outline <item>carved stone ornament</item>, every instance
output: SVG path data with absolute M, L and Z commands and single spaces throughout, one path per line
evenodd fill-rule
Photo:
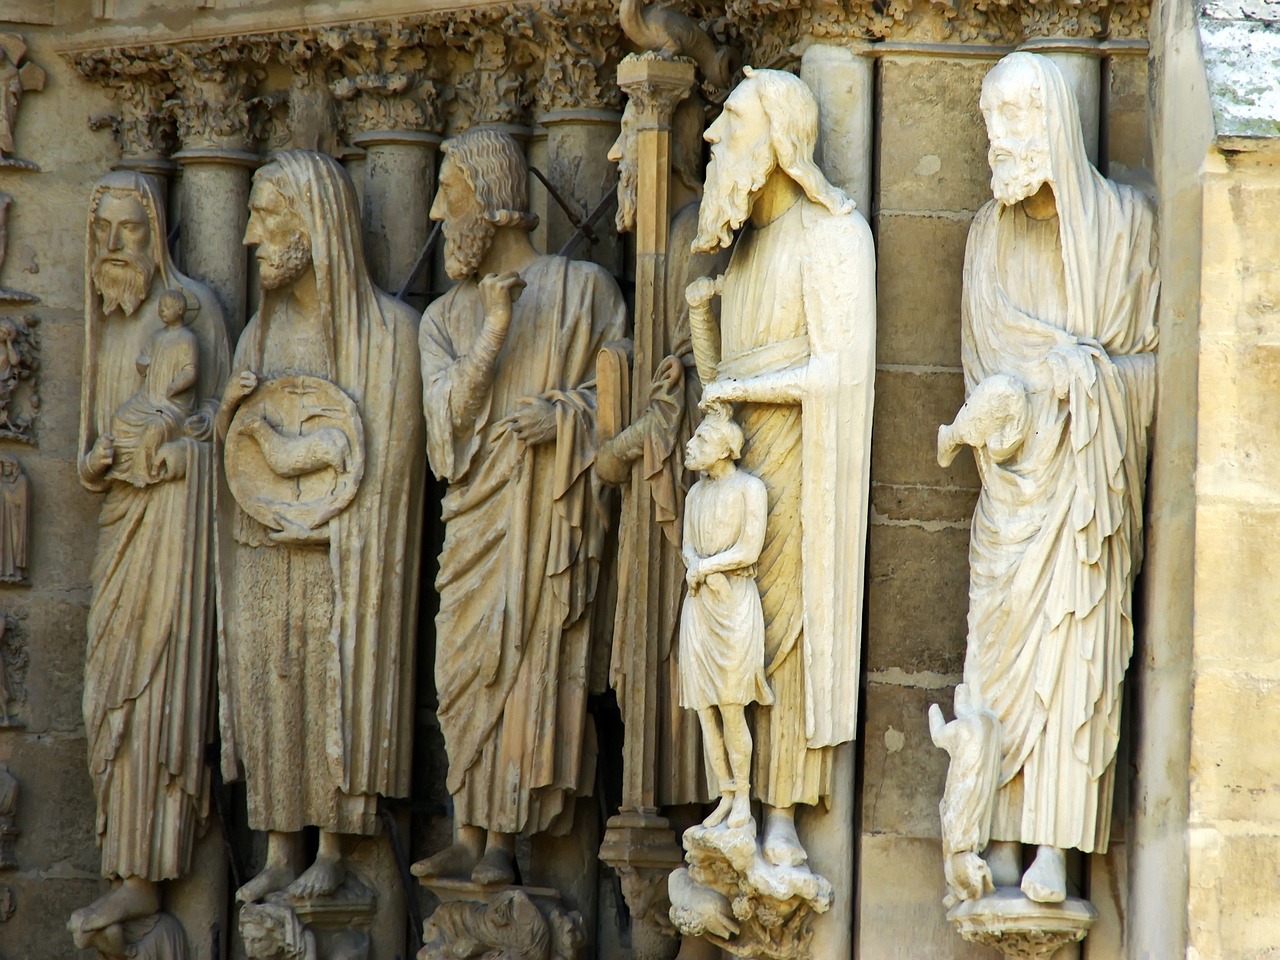
M 45 71 L 35 63 L 26 59 L 27 47 L 21 35 L 10 33 L 0 33 L 0 168 L 8 167 L 35 171 L 39 169 L 35 163 L 15 156 L 15 138 L 18 113 L 23 96 L 27 92 L 43 90 L 46 79 Z
M 21 832 L 15 825 L 19 805 L 20 783 L 5 764 L 0 764 L 0 871 L 11 871 L 19 868 L 15 852 L 16 841 Z
M 29 660 L 25 634 L 17 625 L 17 619 L 12 614 L 0 613 L 0 729 L 25 728 L 26 722 L 14 714 L 16 707 L 25 704 L 27 695 L 26 679 Z
M 586 682 L 594 601 L 607 524 L 589 470 L 596 449 L 596 358 L 603 344 L 623 336 L 625 304 L 614 277 L 594 263 L 536 254 L 527 235 L 536 218 L 528 212 L 526 163 L 522 149 L 506 134 L 480 128 L 446 142 L 432 218 L 444 220 L 446 270 L 459 283 L 426 309 L 419 331 L 429 464 L 449 485 L 444 501 L 445 538 L 440 560 L 435 676 L 457 835 L 456 844 L 414 866 L 418 876 L 466 878 L 483 885 L 514 882 L 514 835 L 567 830 L 575 802 L 592 788 L 582 759 L 586 732 Z
M 188 960 L 190 952 L 185 932 L 180 922 L 173 915 L 163 912 L 156 912 L 143 917 L 112 924 L 87 934 L 80 944 L 83 948 L 96 949 L 103 960 Z
M 14 915 L 16 908 L 16 898 L 13 889 L 7 885 L 0 885 L 0 923 L 7 922 Z
M 375 891 L 349 870 L 342 885 L 332 894 L 314 898 L 297 898 L 284 893 L 273 893 L 266 902 L 247 904 L 240 909 L 239 926 L 247 960 L 369 960 L 371 944 L 370 932 L 377 917 L 377 899 Z
M 6 258 L 9 237 L 8 220 L 14 201 L 12 196 L 6 193 L 0 192 L 0 279 L 3 275 L 3 268 Z M 10 289 L 0 285 L 0 304 L 7 303 L 15 303 L 20 304 L 38 302 L 39 298 L 32 294 Z
M 41 400 L 37 387 L 37 376 L 40 366 L 35 328 L 39 319 L 34 316 L 0 316 L 0 438 L 34 443 L 34 426 L 40 410 Z M 5 575 L 0 569 L 0 580 Z
M 421 30 L 393 25 L 387 26 L 362 25 L 324 30 L 318 38 L 327 50 L 330 60 L 336 64 L 339 75 L 330 85 L 334 96 L 345 105 L 344 120 L 348 137 L 365 132 L 390 131 L 437 131 L 441 124 L 438 93 L 434 80 L 426 75 L 434 57 L 423 47 Z
M 223 622 L 219 677 L 224 776 L 246 781 L 249 827 L 269 833 L 266 864 L 236 895 L 251 904 L 281 892 L 298 911 L 304 901 L 340 904 L 348 874 L 341 836 L 376 834 L 378 798 L 408 795 L 414 649 L 413 606 L 423 492 L 421 410 L 403 398 L 420 396 L 415 312 L 373 285 L 365 263 L 355 190 L 346 171 L 327 154 L 301 150 L 280 152 L 254 174 L 245 240 L 257 249 L 261 304 L 240 338 L 217 418 L 217 431 L 226 438 L 223 459 L 232 494 L 219 569 Z M 320 827 L 319 852 L 300 876 L 293 847 L 305 826 Z
M 203 756 L 212 705 L 213 602 L 212 565 L 214 462 L 213 417 L 229 363 L 226 330 L 218 300 L 207 286 L 178 272 L 168 252 L 163 193 L 154 178 L 132 170 L 119 170 L 98 181 L 89 200 L 86 235 L 86 329 L 77 466 L 81 482 L 89 492 L 107 494 L 100 514 L 88 624 L 83 705 L 90 776 L 95 786 L 103 876 L 122 880 L 112 891 L 73 913 L 69 928 L 82 946 L 110 935 L 113 945 L 152 936 L 168 942 L 170 921 L 150 921 L 160 908 L 162 881 L 184 875 L 190 869 L 192 841 L 208 808 L 208 775 Z M 152 736 L 162 716 L 167 735 L 162 741 Z
M 970 232 L 963 280 L 962 347 L 967 399 L 953 422 L 938 431 L 938 462 L 948 464 L 962 446 L 972 446 L 983 485 L 970 537 L 974 572 L 969 591 L 969 631 L 963 683 L 956 689 L 955 719 L 948 724 L 936 704 L 930 711 L 932 738 L 952 756 L 940 812 L 950 917 L 965 937 L 998 944 L 1009 956 L 1045 957 L 1060 943 L 1084 937 L 1094 913 L 1087 903 L 1069 897 L 1065 850 L 1104 854 L 1108 845 L 1124 674 L 1133 650 L 1132 589 L 1141 561 L 1143 504 L 1148 436 L 1155 401 L 1157 269 L 1154 210 L 1142 193 L 1104 179 L 1087 161 L 1074 94 L 1058 68 L 1043 56 L 1015 52 L 987 74 L 980 100 L 991 143 L 993 199 L 978 212 Z M 1033 864 L 1022 872 L 1022 844 L 1036 847 Z
M 10 454 L 0 454 L 0 583 L 28 584 L 28 548 L 30 528 L 30 487 L 29 482 L 18 460 Z
M 443 902 L 424 923 L 422 948 L 417 952 L 417 960 L 485 960 L 499 956 L 505 960 L 580 960 L 587 937 L 581 915 L 562 906 L 555 891 L 541 888 L 507 888 L 488 893 L 472 884 L 450 884 L 446 882 L 427 884 Z

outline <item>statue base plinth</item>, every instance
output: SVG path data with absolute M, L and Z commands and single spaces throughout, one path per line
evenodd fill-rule
M 671 922 L 667 885 L 668 876 L 683 865 L 682 851 L 666 818 L 647 810 L 625 809 L 609 819 L 598 857 L 618 874 L 624 898 L 632 918 L 632 948 L 634 960 L 672 960 L 680 949 L 679 934 Z
M 377 916 L 377 892 L 349 870 L 343 884 L 331 895 L 306 898 L 291 896 L 281 891 L 268 896 L 263 903 L 244 906 L 240 915 L 240 929 L 249 959 L 277 956 L 280 949 L 296 949 L 319 960 L 388 960 L 372 957 L 371 932 Z
M 423 924 L 423 946 L 417 955 L 418 960 L 451 960 L 466 956 L 501 956 L 545 956 L 549 960 L 578 960 L 586 941 L 584 922 L 580 914 L 563 907 L 561 894 L 553 888 L 478 884 L 469 880 L 424 876 L 419 881 L 441 901 L 440 906 Z
M 684 833 L 687 867 L 673 873 L 669 881 L 672 921 L 683 934 L 705 937 L 730 955 L 755 960 L 807 960 L 813 914 L 829 911 L 835 895 L 831 883 L 805 866 L 780 866 L 766 861 L 760 851 L 754 822 L 740 828 L 694 826 Z
M 1016 887 L 999 887 L 995 893 L 975 900 L 961 902 L 948 911 L 947 918 L 965 940 L 993 947 L 1005 956 L 1019 960 L 1049 960 L 1064 945 L 1083 940 L 1099 914 L 1089 902 L 1078 898 L 1068 898 L 1060 903 L 1041 903 L 1030 900 Z

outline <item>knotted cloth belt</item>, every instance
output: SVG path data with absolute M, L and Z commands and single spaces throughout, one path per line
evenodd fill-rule
M 803 335 L 757 346 L 731 357 L 723 358 L 717 368 L 717 379 L 726 378 L 741 379 L 765 373 L 783 370 L 805 363 L 809 357 L 809 340 Z

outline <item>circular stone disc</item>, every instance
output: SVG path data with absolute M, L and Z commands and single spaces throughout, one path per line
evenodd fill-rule
M 349 505 L 356 495 L 365 466 L 363 425 L 355 403 L 337 384 L 312 376 L 287 376 L 265 381 L 239 406 L 226 435 L 224 459 L 228 484 L 235 499 L 246 512 L 272 530 L 283 534 L 281 540 L 313 541 L 320 528 Z

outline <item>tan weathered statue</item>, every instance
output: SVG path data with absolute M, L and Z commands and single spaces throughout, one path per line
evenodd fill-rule
M 353 186 L 343 168 L 324 154 L 287 150 L 255 173 L 245 242 L 257 248 L 262 304 L 241 337 L 218 419 L 231 495 L 220 540 L 223 644 L 220 671 L 224 773 L 247 781 L 249 827 L 269 832 L 266 866 L 236 893 L 247 904 L 280 890 L 295 900 L 331 896 L 346 878 L 342 835 L 376 833 L 378 796 L 405 797 L 409 787 L 419 538 L 421 526 L 423 425 L 417 403 L 420 391 L 413 311 L 372 285 L 363 257 L 360 218 Z M 298 835 L 308 825 L 321 828 L 316 861 L 300 874 Z
M 0 582 L 23 583 L 27 581 L 30 503 L 30 483 L 16 457 L 7 455 L 0 455 Z
M 647 483 L 643 492 L 654 500 L 654 515 L 662 531 L 652 538 L 657 554 L 657 609 L 649 612 L 658 634 L 658 688 L 659 720 L 657 800 L 661 807 L 705 802 L 710 797 L 697 721 L 679 705 L 679 612 L 685 592 L 685 569 L 680 553 L 681 526 L 686 493 L 694 478 L 684 465 L 684 448 L 699 423 L 702 385 L 693 355 L 684 290 L 690 278 L 718 273 L 728 261 L 727 251 L 693 255 L 689 247 L 697 231 L 698 201 L 701 189 L 702 104 L 695 96 L 676 107 L 672 135 L 672 175 L 669 182 L 672 216 L 667 246 L 662 329 L 657 338 L 659 363 L 649 391 L 649 404 L 615 435 L 601 438 L 594 471 L 603 483 L 621 487 L 624 501 L 618 551 L 618 593 L 609 679 L 621 702 L 627 695 L 627 648 L 634 631 L 631 604 L 649 602 L 638 594 L 633 573 L 650 558 L 638 556 L 637 538 L 633 536 L 630 507 L 632 464 L 642 460 Z M 623 233 L 635 231 L 637 198 L 636 104 L 628 100 L 619 135 L 608 157 L 619 166 L 617 229 Z M 615 380 L 599 370 L 602 414 L 609 419 L 626 401 L 607 386 Z
M 25 92 L 43 90 L 46 79 L 46 72 L 35 63 L 26 59 L 27 46 L 21 35 L 10 33 L 0 33 L 0 167 L 16 167 L 32 170 L 38 169 L 34 163 L 13 156 L 15 149 L 15 131 L 18 112 L 22 96 Z
M 97 833 L 103 856 L 103 874 L 117 882 L 112 891 L 72 915 L 70 929 L 82 945 L 105 928 L 151 916 L 160 909 L 160 882 L 182 876 L 189 870 L 192 844 L 209 806 L 204 754 L 211 708 L 214 603 L 212 542 L 215 475 L 214 415 L 228 370 L 228 346 L 221 308 L 210 288 L 177 272 L 167 251 L 163 196 L 154 180 L 136 172 L 120 171 L 105 176 L 94 189 L 89 208 L 86 271 L 86 327 L 78 465 L 81 482 L 92 492 L 104 494 L 93 566 L 83 704 L 91 773 L 97 798 Z M 182 407 L 167 410 L 163 442 L 152 451 L 150 470 L 137 473 L 128 465 L 137 453 L 133 437 L 120 430 L 121 418 L 147 386 L 137 360 L 180 310 L 181 329 L 193 339 L 194 368 Z
M 694 251 L 712 251 L 737 241 L 724 277 L 696 279 L 688 288 L 693 346 L 704 385 L 703 403 L 733 403 L 746 438 L 739 467 L 763 481 L 768 492 L 768 516 L 757 581 L 764 610 L 766 671 L 775 701 L 771 709 L 756 711 L 753 788 L 765 807 L 764 858 L 774 866 L 797 866 L 808 859 L 793 825 L 795 804 L 817 804 L 831 794 L 831 748 L 855 737 L 875 347 L 875 262 L 870 230 L 847 196 L 826 180 L 812 160 L 817 134 L 817 104 L 803 80 L 779 71 L 746 69 L 746 78 L 733 92 L 705 136 L 712 147 Z M 722 318 L 716 324 L 709 302 L 719 292 Z
M 768 516 L 767 490 L 763 482 L 735 466 L 745 440 L 726 406 L 712 406 L 688 444 L 686 466 L 705 475 L 691 488 L 685 505 L 682 552 L 687 572 L 688 593 L 683 604 L 680 632 L 680 702 L 684 708 L 697 711 L 706 752 L 719 782 L 720 804 L 703 822 L 704 827 L 752 828 L 750 781 L 752 738 L 744 711 L 752 702 L 767 707 L 774 701 L 764 675 L 764 618 L 755 578 Z
M 962 347 L 967 399 L 954 424 L 939 433 L 940 459 L 962 443 L 973 447 L 982 486 L 971 533 L 969 633 L 964 675 L 972 710 L 989 711 L 999 723 L 999 770 L 994 797 L 975 796 L 974 803 L 991 807 L 986 859 L 996 887 L 1018 887 L 1031 902 L 1056 905 L 1068 897 L 1064 851 L 1104 852 L 1108 845 L 1124 674 L 1133 649 L 1132 586 L 1140 565 L 1148 434 L 1155 398 L 1156 221 L 1150 202 L 1134 189 L 1105 180 L 1087 161 L 1075 97 L 1058 68 L 1045 57 L 1018 52 L 1002 60 L 986 77 L 980 102 L 990 136 L 993 200 L 980 210 L 969 233 L 964 272 Z M 1033 864 L 1022 873 L 1020 843 L 1037 847 Z
M 527 234 L 536 219 L 527 212 L 525 160 L 516 143 L 504 134 L 476 130 L 447 142 L 432 217 L 444 222 L 446 268 L 458 285 L 427 308 L 420 329 L 427 450 L 432 471 L 450 483 L 441 509 L 447 532 L 440 560 L 436 668 L 440 721 L 449 757 L 448 788 L 453 798 L 457 843 L 414 867 L 420 876 L 467 876 L 481 884 L 512 882 L 514 835 L 568 830 L 575 796 L 590 790 L 584 758 L 589 630 L 605 528 L 591 472 L 596 443 L 595 361 L 602 344 L 622 336 L 626 309 L 613 277 L 593 263 L 535 254 Z

